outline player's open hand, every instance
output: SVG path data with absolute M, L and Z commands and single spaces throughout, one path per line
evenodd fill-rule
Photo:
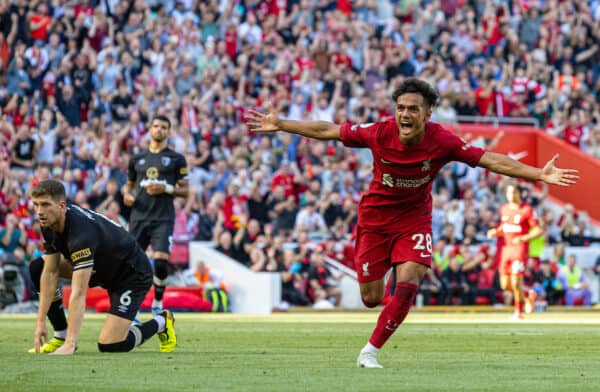
M 549 184 L 563 186 L 567 186 L 575 184 L 579 178 L 578 170 L 574 169 L 560 169 L 554 166 L 555 163 L 559 156 L 557 153 L 551 160 L 547 162 L 545 166 L 543 167 L 540 179 L 542 181 Z
M 47 342 L 48 340 L 48 332 L 47 328 L 46 323 L 45 321 L 41 322 L 37 322 L 36 325 L 36 329 L 34 335 L 34 344 L 35 352 L 39 354 L 41 346 Z
M 269 106 L 269 112 L 265 114 L 259 112 L 251 109 L 249 109 L 246 115 L 246 122 L 247 124 L 253 132 L 273 132 L 279 129 L 278 125 L 279 121 L 276 110 L 272 102 Z
M 66 342 L 65 343 L 65 344 L 57 349 L 57 350 L 49 354 L 50 355 L 71 355 L 75 353 L 76 349 L 76 345 L 72 343 Z

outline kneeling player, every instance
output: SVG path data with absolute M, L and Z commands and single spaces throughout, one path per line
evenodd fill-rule
M 59 181 L 47 180 L 39 183 L 32 191 L 33 204 L 40 221 L 47 254 L 31 263 L 30 267 L 32 278 L 40 294 L 40 300 L 34 340 L 34 352 L 51 352 L 64 355 L 74 353 L 85 309 L 85 299 L 88 286 L 101 286 L 107 290 L 110 298 L 110 310 L 98 339 L 98 349 L 103 352 L 126 352 L 141 344 L 155 334 L 159 335 L 161 352 L 172 352 L 176 345 L 176 337 L 174 331 L 174 320 L 171 312 L 167 310 L 140 326 L 132 326 L 131 323 L 152 283 L 152 270 L 144 253 L 130 234 L 120 226 L 100 214 L 74 205 L 67 206 L 64 187 Z M 56 295 L 59 277 L 71 279 L 71 292 L 69 303 L 68 324 L 60 303 L 60 295 Z M 43 345 L 48 336 L 45 319 L 47 314 L 55 330 L 55 337 Z M 67 260 L 61 262 L 61 253 Z

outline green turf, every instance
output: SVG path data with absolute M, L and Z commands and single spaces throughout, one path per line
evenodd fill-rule
M 575 392 L 600 390 L 600 326 L 594 314 L 583 323 L 557 324 L 550 318 L 543 323 L 504 324 L 478 315 L 436 316 L 436 320 L 411 315 L 381 353 L 379 359 L 386 368 L 382 370 L 356 369 L 355 364 L 357 353 L 371 332 L 376 313 L 357 314 L 289 314 L 252 318 L 223 315 L 177 316 L 178 348 L 173 354 L 158 354 L 158 340 L 154 338 L 133 352 L 125 354 L 100 354 L 94 345 L 104 317 L 86 314 L 77 354 L 71 357 L 55 357 L 25 353 L 31 345 L 34 323 L 34 317 L 0 316 L 0 391 L 161 391 L 170 392 L 193 391 L 513 391 L 564 391 Z M 458 318 L 464 323 L 454 323 Z

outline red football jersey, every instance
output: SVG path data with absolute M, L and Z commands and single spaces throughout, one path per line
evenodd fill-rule
M 575 127 L 567 126 L 564 131 L 564 140 L 569 144 L 577 148 L 581 148 L 581 141 L 583 137 L 583 126 L 579 125 Z
M 431 217 L 432 201 L 431 195 L 432 183 L 441 168 L 450 161 L 460 161 L 475 167 L 484 153 L 482 149 L 472 146 L 437 123 L 427 122 L 425 136 L 421 143 L 415 146 L 405 146 L 400 142 L 397 125 L 395 119 L 390 120 L 371 124 L 355 125 L 346 124 L 341 127 L 341 139 L 344 145 L 351 147 L 365 147 L 371 149 L 373 156 L 373 177 L 368 192 L 363 195 L 359 205 L 358 222 L 363 227 L 381 230 L 407 227 L 407 218 L 412 222 L 415 213 L 430 221 Z
M 500 208 L 501 221 L 498 229 L 504 238 L 504 242 L 503 246 L 499 248 L 501 256 L 500 263 L 501 273 L 506 275 L 515 274 L 522 274 L 524 270 L 524 264 L 528 256 L 529 248 L 528 243 L 511 244 L 513 237 L 521 236 L 529 233 L 531 228 L 537 226 L 537 221 L 534 211 L 530 205 L 522 204 L 517 208 L 511 208 L 509 204 L 505 204 Z M 514 262 L 518 262 L 517 267 L 514 266 Z
M 534 211 L 530 205 L 522 204 L 516 209 L 510 207 L 510 204 L 504 204 L 500 210 L 501 221 L 499 227 L 499 229 L 504 237 L 506 245 L 504 246 L 510 245 L 512 238 L 528 234 L 532 227 L 538 226 Z M 518 244 L 522 246 L 527 244 Z

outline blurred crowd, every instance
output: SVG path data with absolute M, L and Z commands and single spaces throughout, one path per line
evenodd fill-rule
M 243 122 L 247 108 L 264 110 L 270 101 L 285 118 L 365 123 L 393 116 L 391 92 L 405 77 L 418 76 L 435 85 L 442 97 L 432 119 L 451 124 L 468 116 L 534 118 L 543 130 L 600 159 L 600 1 L 550 0 L 423 1 L 413 0 L 176 0 L 77 0 L 0 0 L 0 252 L 20 265 L 42 253 L 39 224 L 35 222 L 28 194 L 38 181 L 49 178 L 62 180 L 71 201 L 94 209 L 127 226 L 128 210 L 123 204 L 120 189 L 126 181 L 129 156 L 148 145 L 147 120 L 157 112 L 173 120 L 171 147 L 186 156 L 190 170 L 191 197 L 176 201 L 175 245 L 194 239 L 213 241 L 218 248 L 256 271 L 283 271 L 285 301 L 295 304 L 341 301 L 337 281 L 322 259 L 327 256 L 351 266 L 357 202 L 371 179 L 372 160 L 368 152 L 344 148 L 340 143 L 309 140 L 285 134 L 253 135 Z M 434 237 L 441 261 L 431 273 L 429 290 L 444 303 L 461 290 L 449 290 L 454 268 L 470 274 L 460 302 L 475 302 L 473 283 L 494 269 L 495 246 L 484 238 L 486 230 L 497 223 L 498 206 L 503 202 L 502 179 L 480 170 L 449 164 L 434 183 Z M 586 214 L 568 208 L 559 217 L 545 204 L 543 191 L 530 186 L 529 201 L 535 204 L 545 228 L 545 244 L 587 244 L 595 237 Z M 565 264 L 564 258 L 552 256 L 555 263 Z

